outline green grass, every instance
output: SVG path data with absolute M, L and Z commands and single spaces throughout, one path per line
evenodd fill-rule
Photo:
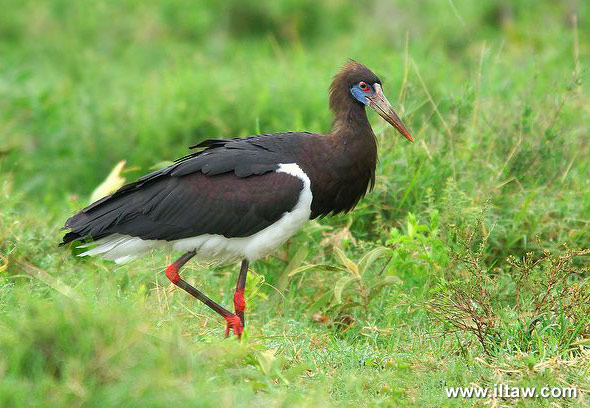
M 467 406 L 588 406 L 590 385 L 590 319 L 589 258 L 568 248 L 590 248 L 589 81 L 590 3 L 562 1 L 475 2 L 466 0 L 323 2 L 307 1 L 73 1 L 63 0 L 0 2 L 0 340 L 0 406 Z M 351 214 L 314 221 L 274 255 L 253 264 L 247 287 L 247 326 L 244 342 L 223 339 L 223 323 L 203 306 L 169 285 L 162 271 L 175 255 L 156 253 L 124 267 L 96 259 L 77 259 L 73 250 L 56 247 L 64 220 L 87 203 L 91 193 L 120 159 L 128 161 L 123 175 L 130 182 L 161 162 L 185 155 L 187 146 L 207 138 L 226 138 L 290 130 L 326 131 L 331 127 L 326 94 L 332 76 L 350 56 L 369 66 L 383 78 L 384 89 L 417 140 L 411 145 L 370 113 L 379 140 L 380 158 L 376 187 Z M 443 387 L 500 384 L 516 386 L 575 386 L 585 391 L 576 400 L 504 399 L 498 401 L 447 399 Z M 215 269 L 191 263 L 183 275 L 213 297 L 230 306 L 237 264 Z M 542 258 L 544 250 L 554 254 L 528 269 L 521 260 Z

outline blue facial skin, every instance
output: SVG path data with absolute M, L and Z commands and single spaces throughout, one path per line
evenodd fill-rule
M 372 86 L 368 85 L 371 91 L 367 93 L 360 89 L 359 85 L 357 84 L 356 84 L 352 86 L 350 90 L 352 95 L 360 102 L 366 106 L 369 102 L 366 97 L 367 95 L 371 95 L 375 92 Z

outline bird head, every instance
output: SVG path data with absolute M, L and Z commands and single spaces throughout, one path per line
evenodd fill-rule
M 340 91 L 346 88 L 347 94 L 347 98 L 352 98 L 355 103 L 359 103 L 363 106 L 368 106 L 376 112 L 389 123 L 402 135 L 411 142 L 413 142 L 411 135 L 399 117 L 395 112 L 383 92 L 380 79 L 369 69 L 363 65 L 353 61 L 351 61 L 344 66 L 340 72 L 334 79 L 331 89 L 331 105 L 333 110 L 336 110 L 336 105 L 339 104 L 344 96 Z

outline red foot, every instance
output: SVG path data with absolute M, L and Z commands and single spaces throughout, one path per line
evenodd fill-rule
M 165 273 L 167 278 L 174 284 L 175 284 L 179 281 L 180 277 L 178 273 L 179 268 L 178 267 L 175 262 L 167 267 Z
M 228 337 L 229 335 L 230 325 L 234 334 L 240 339 L 243 331 L 243 326 L 239 317 L 235 315 L 231 315 L 226 317 L 225 318 L 227 322 L 226 330 L 225 332 L 225 336 Z
M 243 290 L 237 290 L 234 294 L 234 305 L 236 314 L 240 313 L 243 314 L 245 309 L 245 305 L 244 292 Z

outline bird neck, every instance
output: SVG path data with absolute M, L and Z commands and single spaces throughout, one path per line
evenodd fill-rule
M 353 148 L 359 153 L 358 149 L 362 146 L 365 151 L 370 155 L 376 155 L 377 149 L 377 142 L 366 113 L 364 106 L 352 101 L 347 106 L 339 108 L 334 114 L 334 118 L 330 135 L 336 143 L 347 148 Z
M 377 158 L 377 143 L 364 109 L 361 105 L 339 104 L 337 109 L 331 109 L 334 113 L 334 119 L 332 129 L 325 137 L 326 144 L 315 152 L 314 159 L 305 169 L 306 173 L 310 174 L 313 196 L 312 209 L 312 219 L 321 215 L 335 214 L 351 210 L 374 184 Z

